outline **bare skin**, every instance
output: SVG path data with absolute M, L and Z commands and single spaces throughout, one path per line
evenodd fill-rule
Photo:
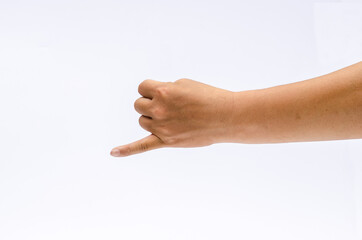
M 160 82 L 153 80 L 145 80 L 139 86 L 139 93 L 143 96 L 136 100 L 134 106 L 136 111 L 142 115 L 139 120 L 140 126 L 151 133 L 149 136 L 128 144 L 116 147 L 111 151 L 111 155 L 117 157 L 123 157 L 165 147 L 200 147 L 222 142 L 237 143 L 276 143 L 354 139 L 362 138 L 362 61 L 331 73 L 299 82 L 262 89 L 234 92 L 218 88 L 189 79 L 180 79 L 174 82 Z

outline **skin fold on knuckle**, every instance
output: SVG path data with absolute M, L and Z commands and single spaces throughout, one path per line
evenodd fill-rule
M 166 99 L 169 94 L 169 85 L 163 85 L 165 86 L 160 86 L 155 89 L 156 98 L 157 97 L 162 99 Z
M 139 85 L 138 88 L 139 95 L 140 94 L 141 94 L 143 88 L 145 83 L 147 80 L 142 81 Z
M 143 89 L 144 89 L 148 83 L 149 82 L 153 80 L 151 79 L 146 79 L 144 80 L 139 84 L 138 89 L 139 94 L 143 95 L 141 94 L 142 90 Z
M 134 108 L 138 113 L 139 109 L 138 111 L 138 105 L 139 103 L 138 98 L 134 103 Z
M 159 134 L 160 135 L 164 137 L 168 137 L 172 136 L 170 129 L 163 125 L 161 126 L 157 126 L 157 131 Z
M 163 108 L 159 107 L 156 107 L 152 109 L 152 114 L 156 119 L 160 119 L 160 120 L 165 118 L 165 110 Z
M 177 80 L 174 82 L 179 83 L 186 82 L 191 80 L 192 79 L 185 78 L 181 78 Z
M 152 131 L 152 127 L 151 127 L 150 123 L 145 121 L 146 119 L 146 117 L 144 116 L 140 116 L 139 121 L 139 125 L 144 129 L 147 131 L 151 132 Z
M 132 154 L 132 148 L 130 146 L 126 146 L 128 147 L 125 147 L 122 149 L 121 150 L 123 156 L 128 156 Z
M 138 147 L 138 150 L 142 152 L 145 151 L 149 150 L 149 145 L 146 143 L 140 143 Z
M 175 141 L 172 139 L 168 137 L 165 137 L 163 140 L 166 146 L 170 146 L 174 145 Z

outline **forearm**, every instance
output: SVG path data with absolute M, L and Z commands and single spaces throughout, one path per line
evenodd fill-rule
M 265 143 L 311 141 L 350 139 L 362 138 L 362 61 L 334 72 L 321 76 L 303 81 L 269 88 L 234 93 L 234 104 L 232 116 L 230 142 L 251 143 Z

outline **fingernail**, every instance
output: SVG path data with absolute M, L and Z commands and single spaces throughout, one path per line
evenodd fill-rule
M 115 157 L 117 157 L 121 156 L 120 150 L 118 149 L 114 149 L 111 151 L 111 155 Z

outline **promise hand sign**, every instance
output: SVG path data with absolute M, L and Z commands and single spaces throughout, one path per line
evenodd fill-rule
M 189 79 L 180 79 L 174 82 L 161 82 L 153 80 L 145 80 L 138 86 L 138 92 L 143 96 L 135 101 L 134 106 L 135 110 L 140 114 L 139 122 L 140 126 L 151 133 L 150 135 L 137 141 L 114 148 L 111 152 L 111 156 L 122 157 L 132 155 L 159 148 L 168 147 L 198 147 L 205 146 L 224 141 L 224 137 L 229 133 L 229 129 L 233 105 L 233 92 L 218 88 Z

